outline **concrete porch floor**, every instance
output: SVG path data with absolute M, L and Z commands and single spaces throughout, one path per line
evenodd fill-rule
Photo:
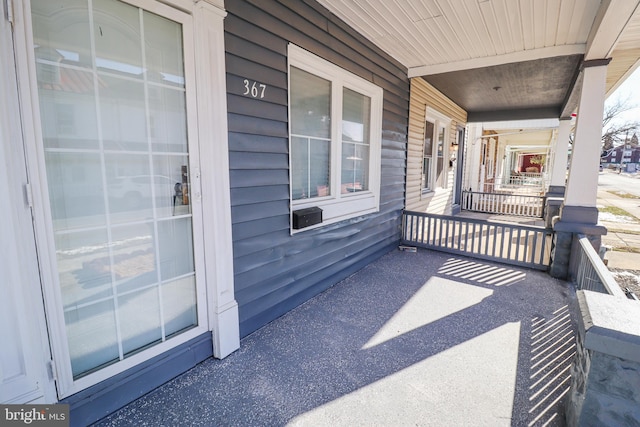
M 513 426 L 564 425 L 564 397 L 569 387 L 569 369 L 574 351 L 574 328 L 569 311 L 576 295 L 570 284 L 552 278 L 545 273 L 419 249 L 416 254 L 394 250 L 335 286 L 242 340 L 240 350 L 223 360 L 210 359 L 98 423 L 102 426 L 429 426 Z

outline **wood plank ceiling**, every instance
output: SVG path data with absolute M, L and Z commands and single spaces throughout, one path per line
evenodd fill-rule
M 608 89 L 612 89 L 637 66 L 640 55 L 640 21 L 636 0 L 494 0 L 318 0 L 321 4 L 408 68 L 408 77 L 422 77 L 468 111 L 471 121 L 552 117 L 569 113 L 573 109 L 571 92 L 583 59 L 592 59 L 617 54 L 619 61 L 609 72 Z M 613 41 L 619 50 L 613 51 Z M 610 22 L 617 22 L 615 29 Z

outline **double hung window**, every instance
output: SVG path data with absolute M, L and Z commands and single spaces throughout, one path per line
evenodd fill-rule
M 428 108 L 425 126 L 425 130 L 423 150 L 423 158 L 421 184 L 423 193 L 446 187 L 446 175 L 447 169 L 444 161 L 447 153 L 448 130 L 451 120 L 445 116 L 433 111 Z
M 296 46 L 289 46 L 290 164 L 291 210 L 319 206 L 323 211 L 323 225 L 355 216 L 377 211 L 379 203 L 381 126 L 383 92 L 381 88 Z

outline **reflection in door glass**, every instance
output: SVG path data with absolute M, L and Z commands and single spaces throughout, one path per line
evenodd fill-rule
M 34 43 L 44 153 L 56 250 L 57 268 L 73 376 L 78 378 L 163 341 L 197 325 L 192 214 L 191 210 L 182 33 L 182 25 L 116 0 L 32 0 L 32 12 Z

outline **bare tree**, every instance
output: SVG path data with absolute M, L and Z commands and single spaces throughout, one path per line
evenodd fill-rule
M 603 156 L 607 155 L 612 149 L 622 144 L 626 141 L 638 141 L 636 133 L 640 134 L 640 121 L 634 120 L 628 120 L 624 121 L 620 117 L 621 114 L 636 107 L 631 102 L 629 95 L 626 99 L 618 98 L 616 102 L 608 104 L 605 107 L 602 126 L 603 130 L 602 137 L 602 144 Z M 573 144 L 575 132 L 575 128 L 571 131 L 569 144 Z
M 614 103 L 608 104 L 605 108 L 603 119 L 603 132 L 602 136 L 603 150 L 608 151 L 615 147 L 624 143 L 632 138 L 636 133 L 640 131 L 640 122 L 636 120 L 622 120 L 620 117 L 621 114 L 636 107 L 631 104 L 629 96 L 624 99 L 620 98 Z

